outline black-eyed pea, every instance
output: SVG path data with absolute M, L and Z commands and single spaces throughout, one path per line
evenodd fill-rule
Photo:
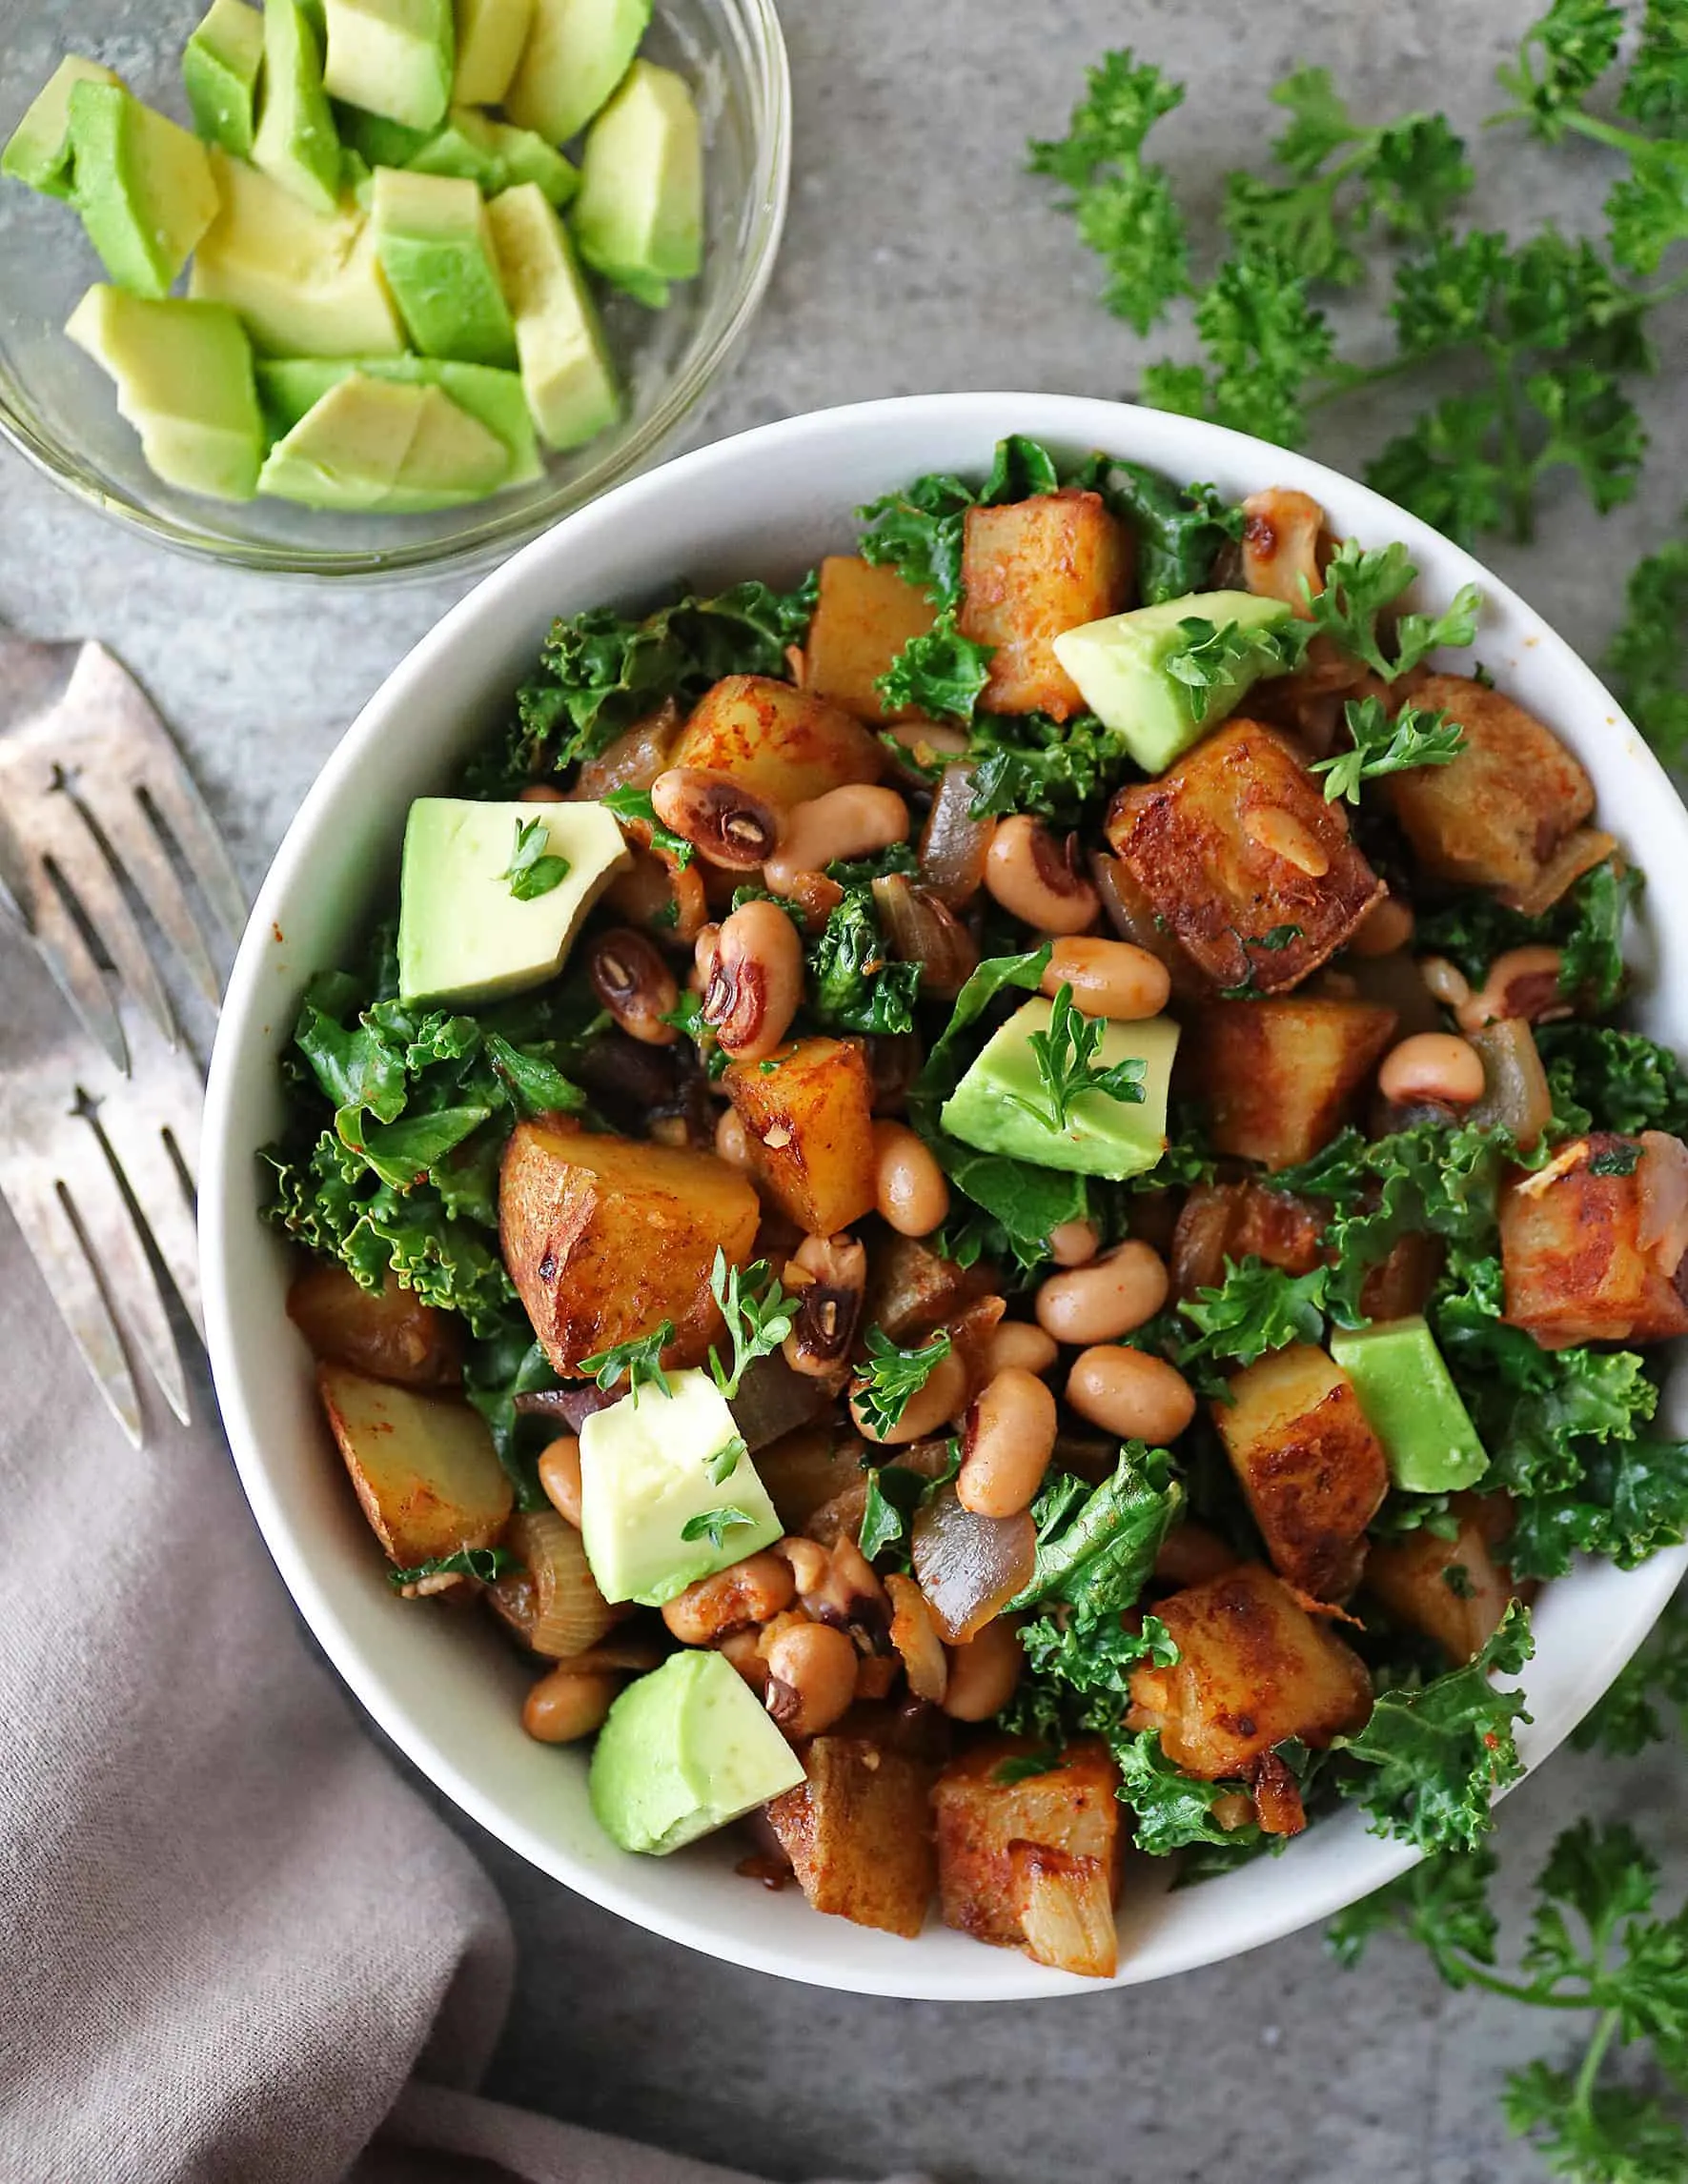
M 769 1714 L 793 1742 L 818 1735 L 841 1719 L 855 1699 L 858 1653 L 853 1641 L 842 1630 L 823 1623 L 801 1622 L 783 1628 L 762 1650 L 769 1674 L 765 1702 Z
M 927 1144 L 905 1123 L 881 1120 L 873 1124 L 876 1204 L 880 1216 L 899 1234 L 923 1238 L 941 1226 L 949 1209 L 949 1188 L 943 1171 Z
M 530 1689 L 522 1708 L 522 1727 L 537 1741 L 559 1745 L 580 1740 L 600 1729 L 620 1688 L 620 1679 L 613 1675 L 573 1672 L 566 1662 L 545 1674 Z
M 1088 1347 L 1073 1363 L 1066 1386 L 1067 1401 L 1086 1421 L 1121 1439 L 1137 1439 L 1153 1446 L 1166 1446 L 1187 1429 L 1195 1415 L 1196 1395 L 1181 1372 L 1165 1359 L 1127 1346 L 1105 1345 Z
M 965 1722 L 983 1722 L 1000 1712 L 1012 1697 L 1019 1679 L 1024 1658 L 1017 1620 L 1001 1615 L 985 1625 L 972 1639 L 948 1648 L 948 1676 L 942 1707 L 946 1715 Z
M 1087 1264 L 1047 1277 L 1035 1293 L 1035 1310 L 1039 1325 L 1059 1342 L 1083 1347 L 1112 1341 L 1149 1321 L 1165 1304 L 1170 1284 L 1166 1264 L 1149 1244 L 1132 1238 Z

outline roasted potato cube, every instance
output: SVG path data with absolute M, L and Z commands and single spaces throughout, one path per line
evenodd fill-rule
M 673 755 L 675 766 L 705 768 L 726 773 L 779 806 L 788 806 L 847 784 L 877 781 L 882 769 L 883 751 L 873 736 L 848 713 L 821 696 L 771 677 L 731 675 L 712 686 L 695 706 Z
M 1391 1613 L 1440 1645 L 1453 1663 L 1461 1665 L 1474 1659 L 1499 1625 L 1515 1590 L 1509 1572 L 1495 1560 L 1495 1549 L 1512 1527 L 1510 1498 L 1464 1493 L 1454 1496 L 1449 1507 L 1460 1528 L 1453 1540 L 1443 1539 L 1426 1528 L 1373 1545 L 1366 1567 L 1366 1587 Z
M 722 1082 L 744 1126 L 755 1173 L 777 1205 L 808 1235 L 832 1236 L 873 1210 L 876 1194 L 871 1116 L 871 1080 L 862 1045 L 856 1041 L 812 1038 L 787 1043 L 767 1061 L 733 1062 Z
M 1662 1340 L 1688 1332 L 1688 1258 L 1666 1270 L 1658 1262 L 1659 1245 L 1644 1249 L 1639 1242 L 1642 1208 L 1641 1173 L 1600 1173 L 1601 1165 L 1632 1159 L 1639 1149 L 1634 1141 L 1600 1132 L 1564 1146 L 1546 1168 L 1513 1181 L 1502 1194 L 1500 1223 L 1507 1319 L 1550 1350 L 1590 1342 L 1636 1343 Z
M 1446 766 L 1413 768 L 1387 779 L 1388 799 L 1423 868 L 1439 879 L 1497 888 L 1504 899 L 1525 895 L 1564 840 L 1591 815 L 1596 798 L 1588 773 L 1554 734 L 1511 698 L 1460 675 L 1432 675 L 1417 689 L 1414 703 L 1444 712 L 1465 730 L 1465 748 Z
M 1261 1565 L 1251 1563 L 1165 1599 L 1155 1608 L 1179 1648 L 1179 1659 L 1170 1668 L 1144 1668 L 1132 1673 L 1128 1728 L 1157 1730 L 1168 1758 L 1193 1777 L 1211 1781 L 1244 1776 L 1261 1755 L 1291 1737 L 1321 1749 L 1339 1733 L 1353 1733 L 1368 1720 L 1373 1697 L 1365 1666 L 1343 1641 L 1301 1607 L 1284 1582 Z
M 389 1273 L 381 1290 L 367 1290 L 340 1265 L 318 1264 L 300 1274 L 290 1288 L 286 1309 L 315 1357 L 398 1384 L 422 1387 L 455 1384 L 460 1377 L 461 1348 L 460 1326 L 454 1317 L 425 1304 Z
M 818 604 L 806 634 L 804 688 L 862 718 L 884 721 L 911 718 L 908 709 L 887 709 L 874 686 L 906 642 L 931 629 L 936 611 L 925 594 L 889 565 L 873 565 L 857 556 L 825 556 L 820 564 Z
M 996 1779 L 1001 1765 L 1032 1749 L 1025 1740 L 992 1736 L 944 1769 L 934 1795 L 940 1900 L 945 1923 L 993 1945 L 1022 1947 L 1039 1962 L 1093 1976 L 1109 1976 L 1115 1968 L 1112 1907 L 1117 1894 L 1122 1846 L 1116 1768 L 1100 1739 L 1076 1740 L 1047 1770 L 1007 1783 Z
M 665 1320 L 674 1322 L 675 1337 L 661 1352 L 664 1365 L 701 1365 L 722 1324 L 709 1284 L 717 1248 L 735 1265 L 749 1260 L 761 1214 L 756 1193 L 744 1175 L 710 1153 L 586 1133 L 549 1116 L 517 1125 L 502 1159 L 499 1202 L 502 1254 L 539 1341 L 559 1375 L 580 1377 L 581 1360 L 612 1345 L 651 1333 Z
M 1053 655 L 1051 639 L 1071 628 L 1120 612 L 1129 601 L 1134 570 L 1134 542 L 1096 493 L 1068 489 L 1018 502 L 968 508 L 964 520 L 960 630 L 967 638 L 995 648 L 981 705 L 988 712 L 1007 714 L 1045 713 L 1062 721 L 1084 709 L 1083 696 Z
M 924 1925 L 937 1877 L 929 1805 L 936 1769 L 865 1737 L 833 1734 L 815 1737 L 803 1751 L 806 1782 L 769 1802 L 765 1814 L 809 1902 L 814 1908 L 862 1925 L 913 1938 Z
M 1213 985 L 1270 994 L 1290 991 L 1346 941 L 1386 889 L 1352 840 L 1342 802 L 1327 803 L 1318 781 L 1277 732 L 1244 718 L 1222 727 L 1156 780 L 1123 788 L 1114 797 L 1106 824 L 1109 841 L 1155 910 Z
M 466 1404 L 418 1393 L 364 1375 L 341 1364 L 325 1363 L 318 1367 L 318 1385 L 328 1418 L 363 1511 L 390 1558 L 402 1568 L 496 1542 L 513 1512 L 513 1490 L 481 1417 Z
M 1386 1457 L 1347 1376 L 1320 1347 L 1296 1344 L 1270 1354 L 1234 1375 L 1229 1383 L 1230 1402 L 1214 1402 L 1211 1413 L 1273 1565 L 1286 1581 L 1318 1600 L 1341 1600 L 1354 1588 L 1365 1560 L 1365 1529 L 1389 1490 Z
M 1178 1296 L 1188 1298 L 1201 1288 L 1217 1286 L 1224 1279 L 1226 1262 L 1252 1257 L 1299 1277 L 1321 1263 L 1327 1208 L 1285 1191 L 1277 1191 L 1249 1181 L 1223 1184 L 1198 1184 L 1190 1190 L 1178 1216 L 1170 1246 L 1171 1282 Z
M 1207 1105 L 1211 1140 L 1217 1151 L 1276 1169 L 1303 1163 L 1331 1140 L 1346 1121 L 1352 1102 L 1394 1035 L 1395 1012 L 1365 1002 L 1298 997 L 1284 1000 L 1215 1002 L 1197 1013 L 1180 1059 L 1183 1082 Z

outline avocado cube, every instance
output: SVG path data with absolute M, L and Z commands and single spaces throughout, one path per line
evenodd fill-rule
M 558 146 L 576 135 L 609 98 L 631 65 L 651 17 L 651 0 L 533 0 L 530 29 L 502 101 L 510 119 Z
M 1144 1062 L 1142 1102 L 1127 1103 L 1100 1091 L 1081 1092 L 1071 1103 L 1065 1126 L 1058 1130 L 1049 1120 L 1030 1036 L 1048 1032 L 1053 1003 L 1041 998 L 1029 1000 L 994 1033 L 941 1110 L 944 1131 L 978 1150 L 1021 1159 L 1036 1165 L 1120 1180 L 1154 1167 L 1166 1149 L 1167 1099 L 1180 1027 L 1169 1017 L 1107 1024 L 1095 1062 L 1105 1069 L 1133 1058 Z
M 354 372 L 332 387 L 294 428 L 271 449 L 258 479 L 259 492 L 312 507 L 350 513 L 377 511 L 385 507 L 418 426 L 424 389 L 376 381 Z
M 631 861 L 620 823 L 603 805 L 583 801 L 542 805 L 426 797 L 412 803 L 406 832 L 401 875 L 398 958 L 400 990 L 404 999 L 463 1007 L 529 989 L 557 975 L 580 923 L 611 878 Z M 546 832 L 544 854 L 564 858 L 569 869 L 556 886 L 523 900 L 513 894 L 507 876 L 517 833 L 539 820 Z M 390 394 L 417 394 L 417 389 L 388 387 Z M 402 448 L 388 484 L 397 476 Z
M 356 211 L 317 212 L 254 168 L 214 150 L 209 158 L 222 205 L 194 254 L 188 292 L 196 300 L 226 302 L 241 315 L 256 346 L 287 355 L 352 356 L 399 354 L 405 347 L 403 333 L 380 274 L 372 228 Z
M 78 83 L 98 83 L 122 89 L 121 79 L 112 71 L 75 54 L 67 55 L 23 115 L 0 154 L 0 174 L 22 182 L 44 194 L 69 200 L 73 191 L 71 112 L 71 92 Z
M 323 86 L 334 98 L 411 128 L 431 131 L 440 124 L 451 99 L 455 62 L 455 33 L 451 0 L 322 0 L 326 32 Z
M 382 508 L 384 513 L 411 514 L 477 501 L 500 489 L 507 480 L 511 461 L 505 442 L 437 386 L 422 387 L 415 431 Z
M 455 0 L 456 59 L 453 100 L 461 105 L 496 105 L 503 101 L 531 30 L 534 0 Z
M 182 58 L 183 86 L 197 132 L 203 139 L 243 158 L 252 152 L 255 133 L 257 91 L 264 52 L 264 28 L 262 14 L 240 0 L 215 0 L 188 40 Z
M 142 296 L 163 297 L 217 212 L 217 197 L 205 150 L 193 135 L 138 101 L 120 85 L 82 79 L 71 87 L 70 100 L 71 158 L 75 179 L 75 205 L 111 279 Z
M 552 206 L 560 208 L 571 201 L 580 189 L 580 174 L 567 159 L 537 133 L 511 124 L 493 121 L 487 123 L 501 168 L 501 177 L 494 188 L 499 192 L 530 182 L 535 184 Z
M 1052 651 L 1090 709 L 1107 727 L 1121 734 L 1130 757 L 1147 774 L 1158 775 L 1233 710 L 1263 671 L 1264 657 L 1255 653 L 1237 664 L 1235 671 L 1198 694 L 1169 670 L 1190 640 L 1185 626 L 1190 620 L 1246 632 L 1277 628 L 1293 618 L 1287 604 L 1237 590 L 1189 596 L 1092 621 L 1055 635 Z
M 592 298 L 580 273 L 564 229 L 537 184 L 524 182 L 498 194 L 485 209 L 498 271 L 512 312 L 522 382 L 535 422 L 547 445 L 560 451 L 580 445 L 615 423 L 621 414 L 621 397 Z
M 701 125 L 690 91 L 681 77 L 640 59 L 589 131 L 582 156 L 580 189 L 571 215 L 581 258 L 606 279 L 654 309 L 668 302 L 670 283 L 694 277 L 702 265 L 703 173 Z
M 783 1530 L 766 1488 L 754 1468 L 725 1399 L 707 1371 L 689 1369 L 668 1373 L 669 1395 L 651 1383 L 585 1419 L 580 1431 L 581 1530 L 589 1565 L 606 1600 L 660 1607 L 697 1581 L 771 1544 Z M 722 1515 L 713 1538 L 708 1519 Z M 722 1468 L 737 1447 L 730 1468 Z
M 247 501 L 254 495 L 266 441 L 254 386 L 251 345 L 236 316 L 222 306 L 173 298 L 145 299 L 112 287 L 95 285 L 83 298 L 64 329 L 116 381 L 118 412 L 137 430 L 146 462 L 159 477 L 185 490 L 229 500 Z
M 499 284 L 486 208 L 473 181 L 382 168 L 376 171 L 371 216 L 381 268 L 415 347 L 424 354 L 512 367 L 518 362 L 515 328 Z
M 1487 1471 L 1490 1460 L 1425 1319 L 1416 1315 L 1352 1330 L 1332 1330 L 1330 1343 L 1331 1357 L 1350 1379 L 1371 1426 L 1381 1443 L 1394 1486 L 1407 1492 L 1438 1493 L 1470 1487 Z
M 494 368 L 409 355 L 353 358 L 260 358 L 256 364 L 258 396 L 275 438 L 284 436 L 333 386 L 355 371 L 371 378 L 438 387 L 455 404 L 501 440 L 508 455 L 508 467 L 501 483 L 506 486 L 528 482 L 541 475 L 533 423 L 519 374 Z
M 341 146 L 324 85 L 320 14 L 303 0 L 264 0 L 264 97 L 251 153 L 254 163 L 290 193 L 322 213 L 333 213 L 338 209 L 342 176 Z
M 749 1687 L 717 1650 L 688 1648 L 628 1686 L 613 1705 L 593 1750 L 588 1786 L 594 1813 L 606 1834 L 622 1850 L 655 1855 L 670 1853 L 804 1782 L 803 1766 Z
M 434 140 L 438 131 L 414 129 L 353 106 L 341 105 L 335 109 L 343 152 L 356 154 L 371 171 L 379 167 L 404 168 Z

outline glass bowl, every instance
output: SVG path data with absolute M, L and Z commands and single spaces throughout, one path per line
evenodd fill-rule
M 630 394 L 624 421 L 584 448 L 549 458 L 543 477 L 475 505 L 407 517 L 330 514 L 267 498 L 238 505 L 188 495 L 160 482 L 144 464 L 137 436 L 118 415 L 112 380 L 61 332 L 74 305 L 103 271 L 71 207 L 0 179 L 0 432 L 23 455 L 90 505 L 166 544 L 244 568 L 317 577 L 406 576 L 493 559 L 654 460 L 699 405 L 743 335 L 772 272 L 787 203 L 791 101 L 785 49 L 772 0 L 658 0 L 642 51 L 688 78 L 702 112 L 705 147 L 705 243 L 702 273 L 658 313 L 612 292 L 603 305 L 606 333 Z M 68 50 L 111 66 L 140 98 L 185 122 L 178 59 L 205 0 L 38 0 L 8 14 L 0 48 L 0 143 Z

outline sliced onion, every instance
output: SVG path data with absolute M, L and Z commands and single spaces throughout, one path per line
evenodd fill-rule
M 681 729 L 681 716 L 674 700 L 667 700 L 656 713 L 634 724 L 595 758 L 583 761 L 571 793 L 575 800 L 598 800 L 619 787 L 647 788 L 672 762 L 670 755 Z
M 1295 489 L 1269 488 L 1249 496 L 1240 504 L 1243 516 L 1242 555 L 1244 581 L 1250 593 L 1282 601 L 1305 618 L 1310 613 L 1307 592 L 1316 595 L 1325 587 L 1317 555 L 1326 515 L 1320 503 Z
M 813 1422 L 832 1408 L 835 1391 L 826 1381 L 794 1371 L 778 1351 L 754 1361 L 746 1369 L 731 1406 L 734 1422 L 752 1454 Z
M 951 909 L 933 891 L 912 884 L 907 877 L 897 875 L 874 880 L 871 892 L 894 960 L 920 964 L 920 992 L 931 998 L 953 999 L 979 963 L 978 946 Z
M 980 1516 L 963 1508 L 951 1486 L 946 1487 L 913 1519 L 912 1550 L 915 1575 L 946 1644 L 965 1643 L 996 1615 L 1029 1581 L 1035 1562 L 1036 1530 L 1028 1512 L 1002 1520 Z
M 550 1659 L 567 1659 L 600 1644 L 618 1619 L 592 1577 L 580 1533 L 556 1511 L 548 1508 L 516 1515 L 504 1537 L 524 1567 L 498 1579 L 489 1589 L 496 1608 L 530 1649 Z
M 1175 938 L 1158 922 L 1152 904 L 1123 859 L 1104 851 L 1091 852 L 1087 861 L 1106 917 L 1117 935 L 1149 952 L 1168 966 L 1175 991 L 1190 994 L 1211 991 Z
M 1551 1093 L 1530 1024 L 1522 1019 L 1506 1019 L 1489 1025 L 1472 1036 L 1471 1042 L 1482 1057 L 1487 1085 L 1482 1099 L 1470 1111 L 1469 1122 L 1483 1127 L 1507 1129 L 1522 1151 L 1535 1145 L 1554 1117 Z
M 1590 826 L 1579 827 L 1563 840 L 1525 888 L 1501 893 L 1501 902 L 1528 917 L 1539 917 L 1556 904 L 1577 879 L 1614 855 L 1618 846 L 1615 837 Z
M 1642 1253 L 1650 1253 L 1666 1278 L 1674 1277 L 1688 1248 L 1688 1144 L 1658 1130 L 1641 1133 L 1642 1155 L 1637 1170 L 1639 1205 L 1637 1244 Z
M 1190 1190 L 1179 1216 L 1172 1239 L 1170 1266 L 1172 1288 L 1179 1297 L 1190 1298 L 1200 1288 L 1216 1287 L 1224 1281 L 1226 1246 L 1238 1207 L 1241 1185 L 1197 1184 Z
M 623 1390 L 602 1390 L 590 1383 L 548 1389 L 520 1392 L 514 1397 L 514 1406 L 518 1414 L 541 1416 L 559 1420 L 578 1434 L 586 1417 L 616 1403 Z
M 974 819 L 969 811 L 975 789 L 975 771 L 971 765 L 947 766 L 939 780 L 920 842 L 920 868 L 923 884 L 950 909 L 961 909 L 972 900 L 984 883 L 986 860 L 997 824 L 995 819 Z

